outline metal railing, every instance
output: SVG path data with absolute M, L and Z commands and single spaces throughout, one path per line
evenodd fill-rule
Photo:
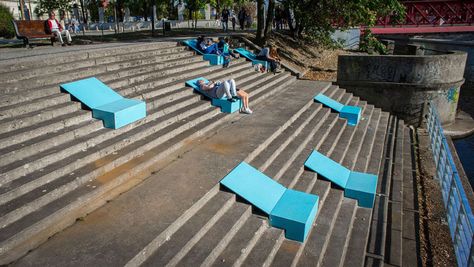
M 427 121 L 427 125 L 431 146 L 436 167 L 436 178 L 440 182 L 444 204 L 447 212 L 447 219 L 453 243 L 458 265 L 461 266 L 474 266 L 473 244 L 474 222 L 474 217 L 465 192 L 444 133 L 441 125 L 436 107 L 433 103 L 430 103 Z

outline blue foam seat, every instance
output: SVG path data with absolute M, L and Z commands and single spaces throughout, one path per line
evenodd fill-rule
M 235 102 L 229 102 L 224 95 L 222 98 L 213 98 L 206 92 L 200 89 L 200 87 L 198 83 L 199 80 L 204 80 L 207 84 L 208 80 L 202 77 L 201 77 L 186 81 L 186 85 L 190 86 L 192 88 L 208 98 L 211 99 L 211 103 L 213 106 L 220 107 L 221 111 L 227 113 L 232 113 L 237 111 L 241 108 L 242 104 L 242 100 L 237 98 Z
M 337 185 L 343 189 L 345 197 L 356 199 L 358 201 L 358 205 L 362 207 L 372 208 L 374 202 L 377 186 L 378 177 L 376 175 L 351 171 L 328 157 L 315 150 L 314 149 L 305 162 L 305 167 L 309 168 Z
M 200 55 L 203 55 L 203 60 L 209 61 L 211 65 L 220 65 L 224 64 L 224 58 L 222 55 L 212 54 L 204 54 L 198 47 L 197 41 L 196 39 L 192 39 L 190 40 L 186 40 L 182 42 L 195 51 Z
M 145 102 L 138 100 L 124 98 L 106 85 L 96 78 L 94 77 L 85 79 L 61 85 L 60 84 L 61 89 L 67 92 L 86 106 L 92 110 L 93 117 L 104 121 L 104 126 L 108 128 L 116 129 L 131 123 L 146 116 L 146 106 Z
M 243 161 L 222 179 L 220 183 L 264 212 L 269 215 L 271 226 L 285 230 L 285 236 L 289 239 L 304 242 L 315 219 L 317 213 L 319 198 L 318 196 L 286 188 L 261 172 Z
M 240 54 L 242 56 L 246 58 L 252 62 L 252 65 L 261 64 L 266 69 L 268 69 L 268 62 L 266 61 L 261 60 L 257 59 L 256 55 L 249 51 L 244 48 L 238 48 L 233 50 L 236 52 Z
M 344 105 L 337 101 L 321 93 L 320 93 L 314 97 L 314 100 L 319 102 L 326 106 L 327 106 L 336 111 L 340 113 L 340 117 L 347 119 L 347 123 L 352 126 L 357 125 L 360 119 L 361 115 L 361 108 L 356 106 L 354 106 Z

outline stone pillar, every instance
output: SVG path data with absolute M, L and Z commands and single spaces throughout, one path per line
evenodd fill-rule
M 210 4 L 206 4 L 205 9 L 205 18 L 206 20 L 210 20 L 211 18 L 211 9 Z

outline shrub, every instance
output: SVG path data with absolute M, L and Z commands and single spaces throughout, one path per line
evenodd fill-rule
M 15 36 L 15 31 L 12 23 L 13 17 L 13 16 L 8 8 L 2 4 L 0 4 L 0 37 L 11 38 Z

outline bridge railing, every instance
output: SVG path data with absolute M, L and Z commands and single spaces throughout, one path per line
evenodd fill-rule
M 473 244 L 474 224 L 474 217 L 465 192 L 444 133 L 440 122 L 438 113 L 434 104 L 430 102 L 427 122 L 427 126 L 430 138 L 431 147 L 436 165 L 436 178 L 440 182 L 444 204 L 447 212 L 447 219 L 452 239 L 457 260 L 459 266 L 474 266 Z

